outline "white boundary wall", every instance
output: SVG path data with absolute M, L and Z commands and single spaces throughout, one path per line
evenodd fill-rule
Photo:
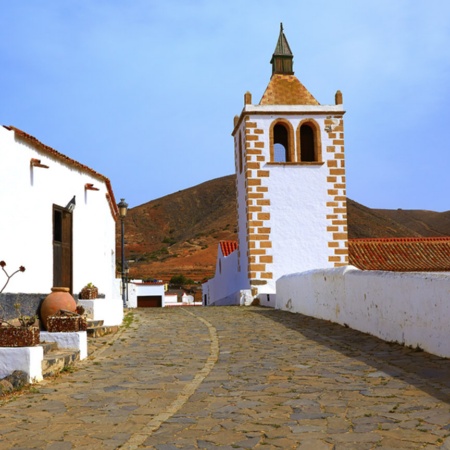
M 352 266 L 347 266 L 342 268 L 316 270 L 283 276 L 277 282 L 276 308 L 332 321 L 375 336 L 387 341 L 396 342 L 413 347 L 418 347 L 430 353 L 444 357 L 450 357 L 450 273 L 406 273 L 371 271 L 361 271 Z
M 77 304 L 84 307 L 87 318 L 96 321 L 103 321 L 103 326 L 113 326 L 122 324 L 124 314 L 123 311 L 123 303 L 121 298 L 115 298 L 109 299 L 100 298 L 89 300 L 79 299 Z

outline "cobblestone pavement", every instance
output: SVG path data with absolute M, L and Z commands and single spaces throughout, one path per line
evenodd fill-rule
M 133 449 L 140 448 L 164 450 L 183 449 L 237 448 L 334 450 L 397 449 L 450 449 L 450 361 L 379 340 L 347 328 L 296 314 L 255 307 L 198 308 L 135 309 L 132 325 L 113 336 L 96 340 L 90 357 L 73 371 L 43 382 L 0 406 L 0 449 Z

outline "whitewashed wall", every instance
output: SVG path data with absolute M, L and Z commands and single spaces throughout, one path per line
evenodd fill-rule
M 20 141 L 16 141 L 14 132 L 0 126 L 0 202 L 3 211 L 0 229 L 0 259 L 7 261 L 7 269 L 13 270 L 21 265 L 26 266 L 26 271 L 13 278 L 4 292 L 49 293 L 53 283 L 53 251 L 52 242 L 53 216 L 52 212 L 53 204 L 65 207 L 75 194 L 76 207 L 73 213 L 73 287 L 75 293 L 80 291 L 85 284 L 92 282 L 99 288 L 99 292 L 112 299 L 117 297 L 115 287 L 115 222 L 105 196 L 107 187 L 104 181 L 48 155 Z M 31 158 L 40 159 L 42 164 L 48 165 L 50 169 L 30 167 Z M 85 191 L 85 183 L 93 183 L 100 191 Z
M 370 271 L 361 271 L 351 266 L 342 268 L 316 270 L 284 276 L 277 281 L 277 293 L 276 308 L 285 310 L 335 322 L 378 337 L 387 341 L 397 342 L 412 347 L 418 347 L 437 356 L 450 357 L 450 273 L 405 273 Z
M 333 251 L 328 244 L 333 240 L 332 233 L 327 231 L 327 216 L 333 213 L 333 209 L 327 205 L 334 200 L 328 192 L 330 187 L 327 178 L 329 174 L 328 160 L 335 156 L 327 151 L 327 146 L 332 144 L 332 140 L 324 130 L 324 123 L 331 110 L 341 114 L 343 110 L 342 105 L 332 105 L 311 106 L 307 105 L 279 106 L 245 105 L 245 111 L 252 112 L 251 121 L 256 122 L 257 128 L 263 130 L 261 137 L 266 145 L 261 150 L 266 163 L 270 162 L 270 126 L 276 119 L 288 119 L 295 131 L 303 119 L 310 117 L 317 123 L 320 129 L 323 165 L 273 165 L 263 164 L 263 168 L 270 171 L 270 177 L 261 177 L 261 186 L 267 187 L 270 199 L 270 205 L 262 207 L 262 212 L 271 213 L 266 225 L 270 230 L 270 239 L 272 243 L 273 264 L 267 264 L 267 271 L 273 273 L 273 278 L 267 281 L 267 285 L 258 288 L 260 293 L 276 293 L 276 279 L 293 271 L 303 271 L 321 267 L 331 267 L 335 264 L 329 262 L 329 257 L 333 255 Z M 293 138 L 294 152 L 297 156 L 297 139 Z M 268 112 L 273 114 L 259 114 Z
M 241 304 L 240 285 L 238 281 L 240 275 L 238 272 L 238 254 L 237 250 L 226 256 L 223 255 L 219 243 L 218 248 L 218 256 L 216 262 L 216 269 L 214 278 L 211 279 L 202 285 L 202 291 L 203 297 L 206 295 L 208 299 L 207 305 L 237 305 Z

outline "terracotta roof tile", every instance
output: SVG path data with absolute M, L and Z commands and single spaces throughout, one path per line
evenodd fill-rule
M 16 138 L 26 142 L 31 145 L 39 151 L 58 160 L 66 165 L 70 166 L 88 174 L 106 183 L 108 193 L 106 195 L 110 206 L 113 217 L 117 220 L 118 216 L 118 209 L 112 188 L 110 180 L 106 177 L 95 171 L 87 166 L 82 164 L 77 161 L 72 159 L 52 148 L 44 144 L 34 137 L 13 126 L 4 126 L 6 129 L 14 131 Z
M 259 104 L 262 105 L 319 105 L 319 103 L 294 75 L 274 74 L 271 79 L 263 95 Z
M 227 256 L 234 252 L 238 247 L 238 243 L 235 241 L 220 241 L 219 244 L 223 255 L 226 256 Z
M 362 270 L 373 270 L 415 272 L 425 271 L 426 272 L 446 272 L 450 271 L 450 237 L 421 237 L 417 238 L 356 239 L 349 240 L 349 263 Z

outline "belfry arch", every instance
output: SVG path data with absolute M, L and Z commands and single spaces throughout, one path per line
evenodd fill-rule
M 299 162 L 322 162 L 322 154 L 320 128 L 316 121 L 312 119 L 305 119 L 300 122 L 297 129 L 297 157 Z
M 280 119 L 272 122 L 270 129 L 270 162 L 280 163 L 293 162 L 295 161 L 294 154 L 294 134 L 292 125 L 286 120 Z

